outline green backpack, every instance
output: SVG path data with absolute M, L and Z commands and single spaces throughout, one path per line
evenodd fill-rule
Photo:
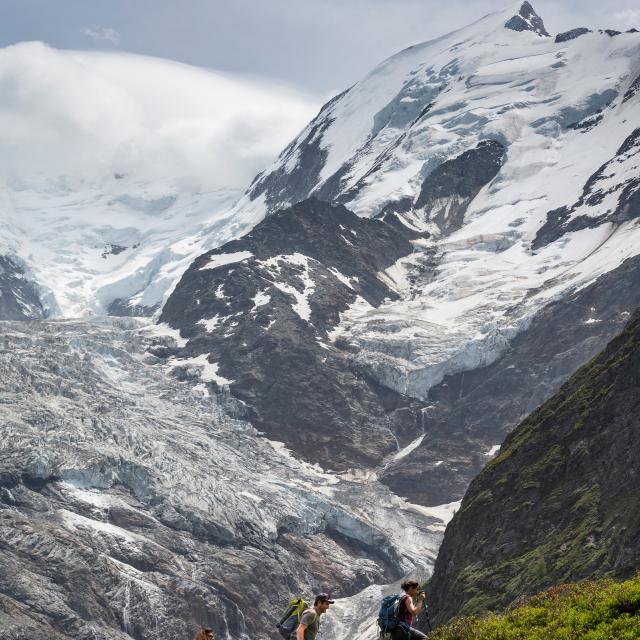
M 284 614 L 276 625 L 280 634 L 285 640 L 289 640 L 295 632 L 300 622 L 300 618 L 302 614 L 309 606 L 307 602 L 301 597 L 295 597 L 289 601 L 288 607 Z

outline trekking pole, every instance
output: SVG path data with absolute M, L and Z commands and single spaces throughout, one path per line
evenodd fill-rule
M 425 606 L 425 615 L 428 627 L 429 627 L 429 632 L 430 634 L 433 630 L 430 621 L 428 613 L 428 611 Z

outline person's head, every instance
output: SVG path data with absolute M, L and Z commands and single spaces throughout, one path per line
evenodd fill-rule
M 215 640 L 214 637 L 213 631 L 210 627 L 206 627 L 200 629 L 195 638 L 195 640 Z
M 414 580 L 406 580 L 401 583 L 401 587 L 406 593 L 412 597 L 417 596 L 420 591 L 420 586 L 418 582 Z
M 314 602 L 314 607 L 318 614 L 324 613 L 328 610 L 329 606 L 335 602 L 334 600 L 330 599 L 329 595 L 325 593 L 321 593 L 316 596 Z

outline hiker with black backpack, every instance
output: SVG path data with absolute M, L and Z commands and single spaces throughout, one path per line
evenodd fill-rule
M 425 609 L 425 592 L 421 591 L 419 583 L 414 580 L 406 580 L 400 584 L 404 594 L 386 596 L 382 601 L 378 619 L 381 637 L 388 637 L 392 640 L 424 640 L 427 636 L 412 626 L 413 618 Z

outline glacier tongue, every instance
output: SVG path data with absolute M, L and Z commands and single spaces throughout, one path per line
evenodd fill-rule
M 528 203 L 509 207 L 508 215 L 499 221 L 496 210 L 490 214 L 505 230 L 502 235 L 472 235 L 475 229 L 482 230 L 484 221 L 477 220 L 468 224 L 465 230 L 438 244 L 436 275 L 421 269 L 424 254 L 418 253 L 399 262 L 406 285 L 400 300 L 386 302 L 376 308 L 366 305 L 355 305 L 341 315 L 341 323 L 331 334 L 334 340 L 339 337 L 360 348 L 358 361 L 385 385 L 402 393 L 425 399 L 430 389 L 447 375 L 487 366 L 500 357 L 515 336 L 529 325 L 532 317 L 548 303 L 561 297 L 568 291 L 580 289 L 636 254 L 640 235 L 640 226 L 633 220 L 614 230 L 607 225 L 574 233 L 560 245 L 552 245 L 532 255 L 521 240 L 511 245 L 513 233 L 508 227 L 510 221 L 521 216 Z
M 429 571 L 445 525 L 442 517 L 424 515 L 372 478 L 333 474 L 295 459 L 283 446 L 259 436 L 253 427 L 242 419 L 243 407 L 224 392 L 202 395 L 189 380 L 180 383 L 146 348 L 154 342 L 172 347 L 174 339 L 134 319 L 97 319 L 91 322 L 71 321 L 3 323 L 0 341 L 0 369 L 4 383 L 0 411 L 5 430 L 0 450 L 0 518 L 5 546 L 0 561 L 8 581 L 2 591 L 22 613 L 9 619 L 44 639 L 42 621 L 57 619 L 54 637 L 141 638 L 162 637 L 176 640 L 190 634 L 197 623 L 215 623 L 221 637 L 270 638 L 271 612 L 281 608 L 284 584 L 294 591 L 330 590 L 337 596 L 348 596 L 372 582 L 385 582 L 413 570 Z M 262 603 L 251 618 L 241 615 L 247 599 Z M 42 601 L 37 615 L 25 606 L 28 593 Z M 35 543 L 26 567 L 14 572 L 24 550 Z M 56 584 L 45 579 L 48 571 L 56 571 Z M 76 591 L 80 579 L 87 594 Z

